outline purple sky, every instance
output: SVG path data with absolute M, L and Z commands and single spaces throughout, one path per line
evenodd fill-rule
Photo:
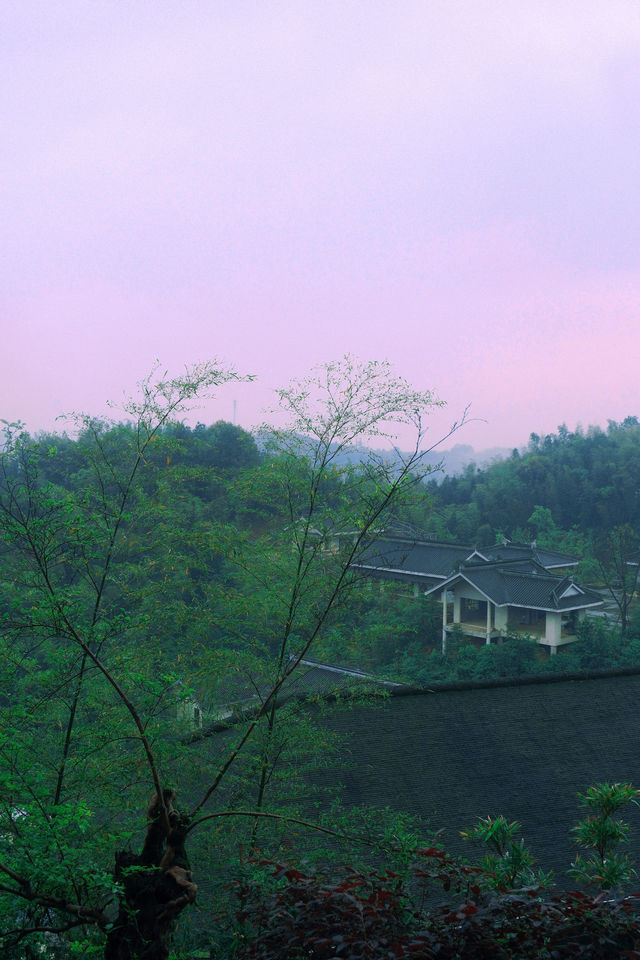
M 55 414 L 77 408 L 97 413 L 146 375 L 156 357 L 176 373 L 184 363 L 216 356 L 259 378 L 253 385 L 229 386 L 197 415 L 205 422 L 234 416 L 244 427 L 259 422 L 276 386 L 348 351 L 366 359 L 388 359 L 418 388 L 431 388 L 449 403 L 445 420 L 455 419 L 469 402 L 477 418 L 457 440 L 479 447 L 524 445 L 530 433 L 640 415 L 640 5 L 636 0 L 272 0 L 65 0 L 59 3 L 7 0 L 0 10 L 1 129 L 0 184 L 4 240 L 0 261 L 0 303 L 4 359 L 0 393 L 0 418 L 24 420 L 34 430 L 52 425 Z

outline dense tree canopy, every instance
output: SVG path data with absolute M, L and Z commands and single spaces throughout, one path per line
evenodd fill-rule
M 429 527 L 442 536 L 463 541 L 494 538 L 496 533 L 502 533 L 516 539 L 550 534 L 549 522 L 565 533 L 575 529 L 585 536 L 599 536 L 616 527 L 627 524 L 640 530 L 640 425 L 636 417 L 628 417 L 621 423 L 610 422 L 607 431 L 592 426 L 585 432 L 579 429 L 572 433 L 563 424 L 556 433 L 541 437 L 532 433 L 527 449 L 521 453 L 515 449 L 511 457 L 481 470 L 470 464 L 460 476 L 447 477 L 437 486 L 434 481 L 430 487 L 436 505 Z M 542 529 L 534 512 L 539 505 L 549 512 Z

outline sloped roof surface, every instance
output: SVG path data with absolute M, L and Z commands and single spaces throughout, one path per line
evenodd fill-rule
M 473 859 L 477 851 L 461 840 L 458 832 L 474 824 L 478 817 L 501 814 L 522 824 L 523 836 L 544 869 L 555 869 L 562 884 L 570 882 L 561 876 L 579 850 L 571 841 L 570 829 L 583 815 L 575 794 L 603 781 L 630 781 L 640 788 L 640 672 L 632 675 L 574 679 L 545 679 L 540 682 L 490 686 L 436 685 L 431 691 L 391 697 L 380 706 L 358 705 L 346 713 L 334 712 L 321 721 L 332 729 L 350 733 L 347 769 L 321 771 L 327 785 L 343 783 L 346 804 L 371 804 L 408 812 L 430 821 L 433 830 L 446 829 L 442 840 L 446 847 Z M 632 826 L 632 840 L 626 851 L 640 864 L 640 809 L 631 805 L 622 815 Z
M 393 570 L 424 577 L 443 579 L 472 554 L 473 548 L 465 545 L 436 542 L 415 541 L 407 539 L 388 539 L 374 541 L 366 547 L 356 566 L 369 566 L 388 571 Z
M 560 583 L 554 578 L 544 577 L 529 574 L 523 575 L 508 570 L 503 573 L 503 579 L 506 597 L 505 602 L 514 606 L 541 607 L 547 608 L 551 605 L 560 610 L 557 589 Z
M 576 557 L 542 548 L 534 544 L 526 544 L 509 542 L 488 548 L 483 548 L 479 552 L 489 560 L 533 559 L 547 569 L 577 565 Z
M 602 603 L 601 597 L 594 592 L 577 586 L 570 578 L 551 574 L 537 562 L 530 560 L 499 561 L 492 563 L 474 563 L 466 565 L 448 581 L 451 585 L 464 578 L 498 606 L 510 605 L 556 611 L 575 609 Z
M 576 558 L 553 551 L 544 550 L 534 545 L 508 543 L 486 548 L 476 548 L 468 545 L 390 536 L 375 540 L 369 544 L 355 566 L 364 566 L 412 578 L 419 577 L 445 579 L 466 561 L 506 561 L 530 559 L 547 569 L 570 566 L 577 563 Z
M 358 669 L 343 667 L 311 660 L 305 658 L 284 682 L 276 699 L 280 705 L 290 700 L 304 700 L 318 697 L 328 699 L 334 696 L 345 696 L 372 691 L 391 691 L 401 685 L 392 681 L 381 679 Z M 199 697 L 199 704 L 209 716 L 208 721 L 203 728 L 205 733 L 216 730 L 221 724 L 233 723 L 256 712 L 266 696 L 271 692 L 273 681 L 262 678 L 254 678 L 244 675 L 228 682 L 217 690 L 218 699 L 210 702 L 204 695 Z

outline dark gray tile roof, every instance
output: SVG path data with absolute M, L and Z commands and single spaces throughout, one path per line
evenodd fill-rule
M 442 580 L 454 570 L 473 553 L 473 548 L 465 545 L 436 542 L 419 542 L 407 539 L 376 540 L 367 547 L 355 567 L 371 567 L 381 571 L 401 573 L 416 578 L 431 578 Z
M 543 868 L 564 871 L 578 850 L 571 842 L 570 829 L 582 815 L 575 795 L 602 781 L 630 781 L 640 788 L 640 667 L 634 675 L 582 676 L 578 679 L 538 678 L 533 682 L 492 685 L 434 685 L 431 690 L 388 698 L 381 706 L 358 705 L 347 712 L 329 713 L 320 722 L 349 736 L 346 768 L 321 771 L 327 786 L 342 784 L 346 804 L 369 804 L 409 812 L 430 822 L 432 830 L 445 829 L 443 843 L 454 851 L 474 858 L 477 853 L 459 838 L 459 831 L 471 826 L 478 817 L 501 814 L 522 824 L 523 834 Z M 627 849 L 640 865 L 640 808 L 629 806 L 622 818 L 632 823 L 632 839 Z
M 577 562 L 575 557 L 539 548 L 534 545 L 508 543 L 486 548 L 475 548 L 469 545 L 395 537 L 383 537 L 370 543 L 355 566 L 395 578 L 418 581 L 422 579 L 442 581 L 467 561 L 505 561 L 530 559 L 547 569 L 574 566 Z
M 576 557 L 536 546 L 538 545 L 509 542 L 509 543 L 481 549 L 479 552 L 489 560 L 533 559 L 547 569 L 563 568 L 577 565 L 578 561 Z
M 277 702 L 279 706 L 291 701 L 304 701 L 319 698 L 329 701 L 333 698 L 348 698 L 352 695 L 365 695 L 371 692 L 388 693 L 404 685 L 374 676 L 358 669 L 323 663 L 305 658 L 284 682 L 277 696 Z M 238 679 L 225 685 L 218 690 L 218 700 L 210 702 L 200 695 L 195 698 L 204 715 L 203 727 L 193 735 L 198 739 L 254 716 L 272 689 L 272 682 L 262 678 L 253 682 L 245 676 L 242 682 Z
M 578 609 L 602 604 L 601 597 L 593 591 L 580 587 L 569 577 L 552 574 L 533 559 L 483 563 L 479 561 L 467 564 L 456 574 L 452 575 L 445 583 L 450 587 L 464 579 L 497 606 L 511 605 L 544 610 L 558 611 Z

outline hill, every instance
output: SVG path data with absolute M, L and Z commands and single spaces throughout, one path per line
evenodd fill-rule
M 513 539 L 524 540 L 553 535 L 555 528 L 564 531 L 576 530 L 586 536 L 597 536 L 624 524 L 640 530 L 640 495 L 638 484 L 640 473 L 640 424 L 637 417 L 628 417 L 621 423 L 610 421 L 606 431 L 596 427 L 571 433 L 565 426 L 560 426 L 557 433 L 541 437 L 532 433 L 527 449 L 520 451 L 514 450 L 507 459 L 493 463 L 483 468 L 470 464 L 459 475 L 446 477 L 439 483 L 431 482 L 429 486 L 434 506 L 430 527 L 439 537 L 493 544 L 497 534 L 505 534 Z M 545 509 L 533 516 L 537 506 Z

